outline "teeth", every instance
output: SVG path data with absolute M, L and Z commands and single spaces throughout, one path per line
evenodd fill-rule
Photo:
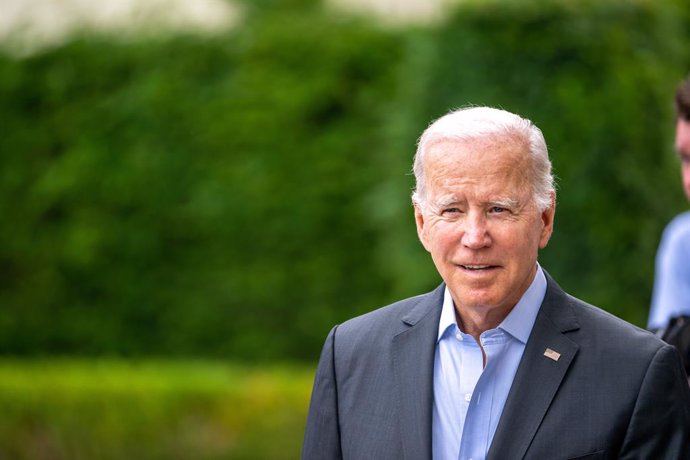
M 490 265 L 463 265 L 463 267 L 467 269 L 474 270 L 485 269 L 490 267 Z

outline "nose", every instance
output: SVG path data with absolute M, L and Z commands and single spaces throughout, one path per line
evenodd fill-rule
M 485 216 L 481 213 L 470 213 L 465 220 L 461 241 L 462 245 L 471 249 L 478 249 L 489 246 L 491 242 L 488 230 Z

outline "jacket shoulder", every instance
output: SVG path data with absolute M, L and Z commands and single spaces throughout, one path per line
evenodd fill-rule
M 444 284 L 433 291 L 397 301 L 346 321 L 339 325 L 337 330 L 339 334 L 364 334 L 381 330 L 393 332 L 398 330 L 406 322 L 413 324 L 436 310 L 441 308 L 443 299 Z
M 434 290 L 428 293 L 400 300 L 357 317 L 350 319 L 335 327 L 332 332 L 334 344 L 338 352 L 352 353 L 376 350 L 388 342 L 396 335 L 408 329 L 418 323 L 428 324 L 433 330 L 433 325 L 428 322 L 435 322 L 437 327 L 443 300 L 445 285 L 442 284 Z
M 616 350 L 626 355 L 646 356 L 648 360 L 667 344 L 651 332 L 624 320 L 600 308 L 568 295 L 569 299 L 581 328 L 581 336 L 586 336 L 603 345 L 612 352 Z

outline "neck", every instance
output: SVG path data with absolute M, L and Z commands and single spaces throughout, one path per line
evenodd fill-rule
M 490 307 L 464 309 L 456 305 L 455 310 L 457 322 L 460 329 L 465 333 L 473 336 L 478 343 L 480 343 L 479 339 L 481 334 L 485 331 L 496 328 L 508 315 L 515 305 L 505 308 L 488 308 Z

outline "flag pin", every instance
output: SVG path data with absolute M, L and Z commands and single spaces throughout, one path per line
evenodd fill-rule
M 560 353 L 557 352 L 547 347 L 543 355 L 555 361 L 558 361 L 560 357 Z

